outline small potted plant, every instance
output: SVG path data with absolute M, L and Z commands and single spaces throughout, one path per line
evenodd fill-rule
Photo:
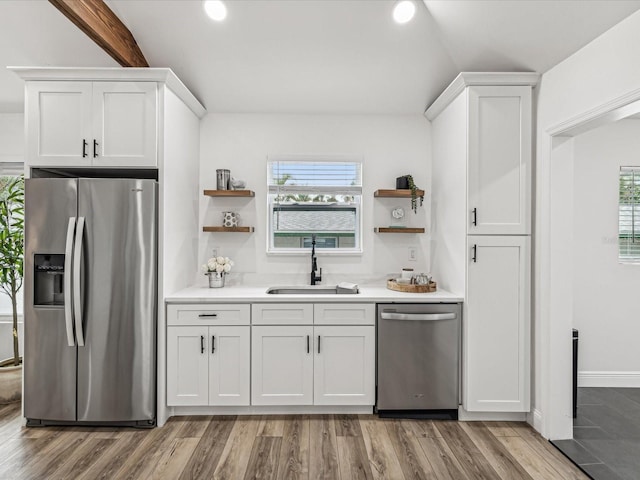
M 406 175 L 396 178 L 396 189 L 411 189 L 411 207 L 413 211 L 417 214 L 417 200 L 418 196 L 417 194 L 418 188 L 415 184 L 412 175 Z M 424 198 L 421 194 L 420 199 L 420 206 L 422 206 Z
M 203 269 L 209 278 L 209 288 L 220 288 L 225 286 L 225 275 L 230 272 L 234 262 L 227 257 L 217 256 L 209 259 L 205 265 L 203 265 Z
M 9 403 L 19 400 L 21 396 L 22 359 L 19 353 L 18 322 L 17 296 L 23 282 L 24 230 L 24 179 L 20 177 L 1 177 L 0 183 L 0 291 L 10 297 L 12 305 L 12 331 L 13 357 L 6 360 L 0 359 L 0 404 Z

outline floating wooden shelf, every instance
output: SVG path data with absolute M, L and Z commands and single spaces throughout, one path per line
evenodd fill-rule
M 383 197 L 404 198 L 411 198 L 411 189 L 387 190 L 381 189 L 374 192 L 374 197 Z M 416 196 L 419 197 L 424 196 L 424 190 L 416 190 Z
M 254 197 L 255 193 L 250 190 L 204 190 L 204 195 L 214 197 Z
M 425 233 L 425 228 L 408 228 L 398 227 L 400 228 L 394 227 L 376 227 L 373 232 L 380 233 L 405 233 L 412 234 L 421 233 Z
M 250 233 L 254 232 L 254 227 L 243 226 L 239 227 L 234 227 L 212 226 L 203 226 L 203 232 L 231 232 L 246 233 Z

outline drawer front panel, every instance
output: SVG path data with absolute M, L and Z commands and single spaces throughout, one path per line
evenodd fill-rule
M 314 304 L 314 323 L 317 325 L 375 325 L 375 304 Z
M 249 304 L 170 304 L 167 308 L 167 321 L 168 325 L 249 325 L 251 312 Z
M 298 304 L 291 303 L 287 304 L 252 304 L 252 324 L 257 325 L 309 325 L 313 324 L 313 304 Z

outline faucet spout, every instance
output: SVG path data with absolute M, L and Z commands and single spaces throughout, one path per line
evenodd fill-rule
M 310 285 L 316 285 L 316 282 L 320 282 L 322 279 L 321 274 L 322 276 L 322 268 L 319 269 L 319 273 L 320 274 L 316 275 L 316 271 L 318 270 L 317 263 L 317 259 L 315 254 L 316 236 L 315 234 L 312 234 L 312 241 L 311 262 Z

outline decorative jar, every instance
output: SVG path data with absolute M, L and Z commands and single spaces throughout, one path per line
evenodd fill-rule
M 206 274 L 209 280 L 209 288 L 220 288 L 225 286 L 225 272 L 207 272 Z

